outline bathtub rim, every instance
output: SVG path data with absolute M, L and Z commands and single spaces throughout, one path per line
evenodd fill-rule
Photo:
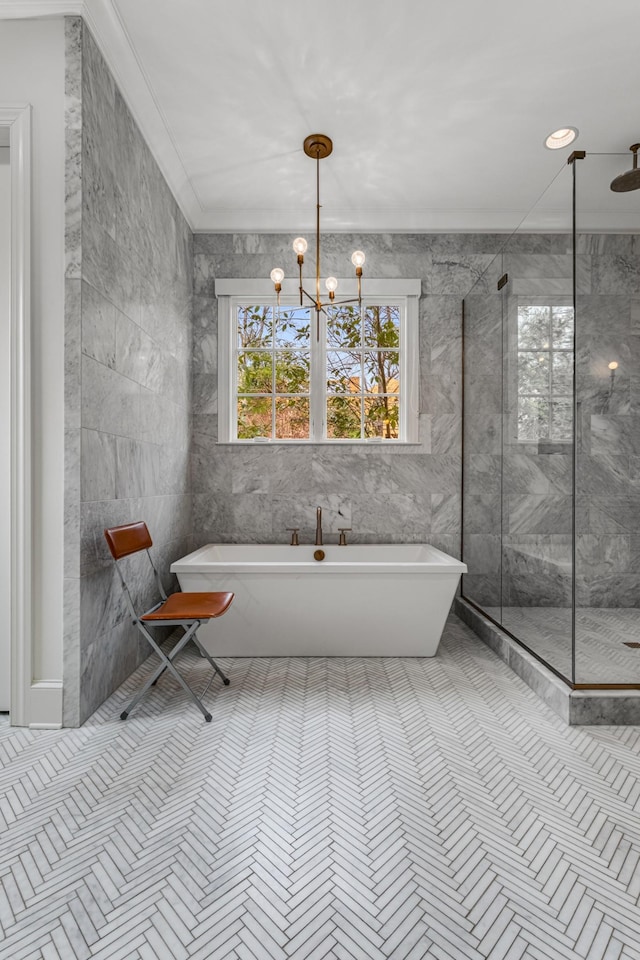
M 287 548 L 287 544 L 240 544 L 208 543 L 172 563 L 170 569 L 173 574 L 204 573 L 225 573 L 274 575 L 279 574 L 299 575 L 386 574 L 398 575 L 419 573 L 426 576 L 460 574 L 467 573 L 467 565 L 430 544 L 421 542 L 402 544 L 356 544 L 352 546 L 376 548 L 395 547 L 427 548 L 433 559 L 400 561 L 384 559 L 369 561 L 351 559 L 348 554 L 349 547 L 340 547 L 335 544 L 327 544 L 320 548 L 309 544 L 291 547 L 291 551 L 300 551 L 292 560 L 261 560 L 204 559 L 213 547 L 272 547 Z M 313 557 L 313 552 L 318 549 L 333 552 L 337 550 L 345 551 L 344 559 L 325 559 L 317 562 Z

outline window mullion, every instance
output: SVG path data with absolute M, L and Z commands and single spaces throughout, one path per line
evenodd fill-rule
M 323 311 L 320 315 L 320 338 L 312 336 L 310 340 L 311 360 L 310 383 L 310 439 L 314 441 L 322 441 L 325 437 L 326 387 L 325 381 L 326 335 L 326 316 Z

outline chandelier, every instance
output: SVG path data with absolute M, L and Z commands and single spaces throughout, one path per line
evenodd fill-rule
M 321 292 L 320 252 L 321 248 L 320 235 L 320 160 L 329 156 L 333 149 L 332 141 L 328 136 L 321 134 L 312 134 L 305 139 L 303 148 L 306 155 L 316 160 L 316 263 L 315 296 L 304 290 L 302 271 L 308 244 L 304 237 L 297 237 L 293 242 L 293 250 L 296 254 L 299 272 L 299 285 L 300 305 L 303 305 L 305 297 L 314 304 L 317 319 L 316 328 L 316 335 L 319 340 L 320 314 L 328 305 L 339 305 L 357 302 L 361 307 L 361 288 L 362 268 L 365 262 L 365 254 L 359 250 L 354 251 L 351 258 L 357 280 L 358 296 L 353 298 L 336 300 L 335 296 L 339 281 L 334 276 L 326 277 L 325 286 L 329 300 L 323 302 Z M 270 277 L 274 284 L 279 306 L 283 279 L 285 275 L 281 268 L 277 267 L 271 271 Z

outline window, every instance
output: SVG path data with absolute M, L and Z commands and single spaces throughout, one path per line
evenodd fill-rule
M 524 303 L 520 300 L 517 310 L 517 415 L 516 438 L 519 443 L 543 440 L 562 442 L 572 441 L 573 396 L 573 358 L 574 318 L 573 307 L 567 303 Z
M 359 308 L 358 303 L 329 306 L 318 320 L 313 305 L 300 307 L 296 289 L 284 286 L 278 306 L 270 284 L 259 281 L 216 281 L 219 304 L 219 439 L 223 442 L 417 442 L 417 307 L 420 281 L 368 281 L 368 296 Z M 376 295 L 375 286 L 386 287 L 385 295 Z M 394 285 L 404 291 L 394 296 Z M 348 288 L 348 281 L 341 281 L 341 289 Z

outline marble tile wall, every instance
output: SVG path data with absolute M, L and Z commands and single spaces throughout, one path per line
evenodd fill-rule
M 165 571 L 172 560 L 188 551 L 191 528 L 190 475 L 192 234 L 146 145 L 86 25 L 74 17 L 67 21 L 68 48 L 67 255 L 68 311 L 68 496 L 70 605 L 77 604 L 73 637 L 65 639 L 65 725 L 81 724 L 150 652 L 128 622 L 113 564 L 104 542 L 104 527 L 143 518 L 151 529 L 156 557 Z M 129 562 L 138 598 L 144 603 L 152 588 L 148 570 L 137 566 L 144 556 Z
M 353 542 L 413 542 L 426 540 L 457 557 L 460 551 L 461 467 L 461 299 L 476 281 L 489 284 L 487 269 L 504 243 L 504 235 L 328 235 L 323 238 L 323 272 L 344 276 L 352 249 L 360 247 L 367 253 L 367 275 L 378 278 L 421 278 L 422 288 L 419 316 L 421 443 L 405 447 L 255 446 L 217 445 L 217 309 L 214 286 L 216 278 L 267 277 L 273 266 L 293 261 L 290 235 L 200 235 L 194 236 L 194 383 L 192 475 L 194 500 L 194 547 L 212 540 L 244 542 L 287 542 L 287 526 L 302 526 L 301 536 L 308 541 L 314 536 L 316 505 L 322 505 L 330 540 L 337 540 L 337 527 L 351 525 Z M 553 237 L 518 237 L 518 252 L 545 254 L 566 252 Z M 489 371 L 487 385 L 492 390 L 493 371 Z
M 194 385 L 192 474 L 194 499 L 194 546 L 213 540 L 229 542 L 288 542 L 287 527 L 300 526 L 301 541 L 313 542 L 316 505 L 322 506 L 326 542 L 337 541 L 338 527 L 350 526 L 352 542 L 431 542 L 453 555 L 459 555 L 460 537 L 461 346 L 460 297 L 470 278 L 483 272 L 491 257 L 492 238 L 458 245 L 453 238 L 397 235 L 323 235 L 323 272 L 343 275 L 350 270 L 350 252 L 360 246 L 367 253 L 367 277 L 422 278 L 423 294 L 420 304 L 420 444 L 383 449 L 379 447 L 311 445 L 254 447 L 217 444 L 217 307 L 214 290 L 215 278 L 267 277 L 275 263 L 295 262 L 289 235 L 198 235 L 194 237 Z

